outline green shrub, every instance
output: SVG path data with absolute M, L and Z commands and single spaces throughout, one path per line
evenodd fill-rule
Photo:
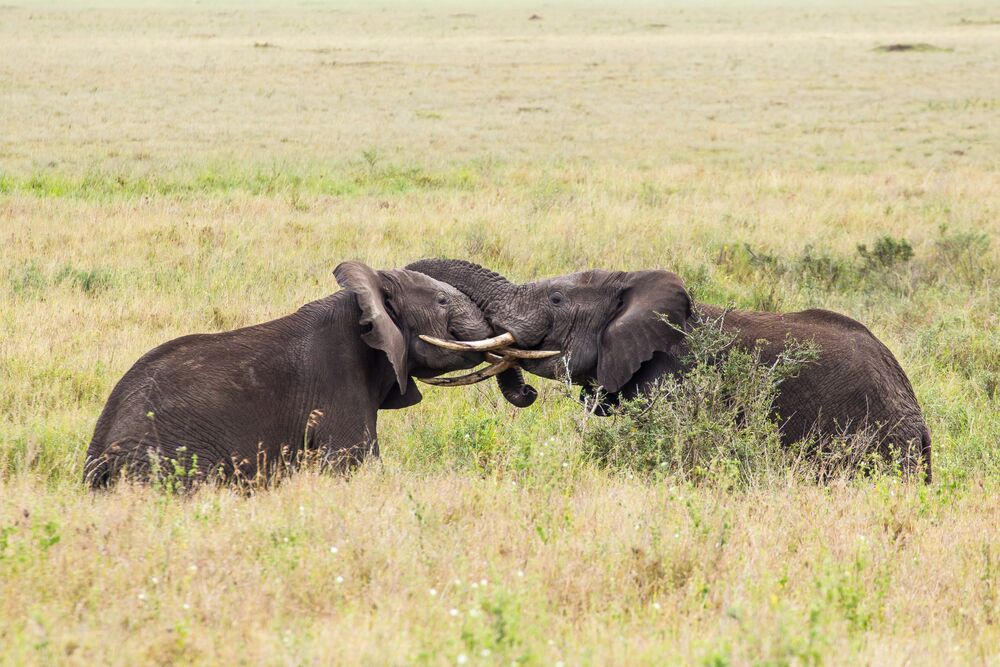
M 819 287 L 826 291 L 846 290 L 854 287 L 858 284 L 859 273 L 857 267 L 848 260 L 834 256 L 808 245 L 804 250 L 802 255 L 794 261 L 792 274 L 810 286 Z
M 951 279 L 970 286 L 978 286 L 990 274 L 997 276 L 997 267 L 989 257 L 990 239 L 985 233 L 969 231 L 949 232 L 946 224 L 939 228 L 940 238 L 936 241 L 931 261 L 931 267 L 940 279 Z
M 781 357 L 770 363 L 761 358 L 760 349 L 744 350 L 733 346 L 735 334 L 722 331 L 722 317 L 701 321 L 687 337 L 689 350 L 683 377 L 663 377 L 648 396 L 622 402 L 606 420 L 586 419 L 582 424 L 583 456 L 599 466 L 630 473 L 675 476 L 694 483 L 713 482 L 729 487 L 748 487 L 785 475 L 798 459 L 796 451 L 782 447 L 771 409 L 779 384 L 818 356 L 814 344 L 789 340 Z
M 12 292 L 16 295 L 35 295 L 44 291 L 48 284 L 46 277 L 38 267 L 32 262 L 21 267 L 9 270 L 9 281 Z
M 863 270 L 867 272 L 892 269 L 909 261 L 913 256 L 913 248 L 907 239 L 895 239 L 889 236 L 883 236 L 877 240 L 870 251 L 866 244 L 858 244 L 857 250 L 863 264 Z
M 55 283 L 67 283 L 80 290 L 85 294 L 92 296 L 99 294 L 113 287 L 115 282 L 115 276 L 111 270 L 103 268 L 78 269 L 70 266 L 64 266 L 55 277 Z

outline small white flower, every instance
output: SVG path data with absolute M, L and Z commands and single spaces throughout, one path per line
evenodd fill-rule
M 489 648 L 485 648 L 481 650 L 480 655 L 485 658 L 490 656 L 491 652 Z
M 473 608 L 469 610 L 469 615 L 472 617 L 478 617 L 480 613 L 478 609 L 474 608 Z
M 305 512 L 305 507 L 301 505 L 298 507 L 300 513 L 304 514 Z
M 550 646 L 554 646 L 555 644 L 554 640 L 550 640 L 552 639 L 548 640 L 548 645 Z
M 480 585 L 485 587 L 488 583 L 487 579 L 483 578 L 485 579 L 481 579 L 479 583 Z
M 190 609 L 190 605 L 188 603 L 184 603 L 181 607 L 185 610 L 189 610 Z
M 430 588 L 429 591 L 430 596 L 436 596 L 437 594 L 437 590 L 434 588 Z
M 191 564 L 188 568 L 189 572 L 194 573 L 198 571 L 198 566 L 195 564 Z
M 674 534 L 674 538 L 677 539 L 681 536 L 680 535 L 678 531 L 677 533 Z
M 159 581 L 157 577 L 152 577 L 151 579 L 151 583 L 155 585 L 156 585 L 160 582 Z
M 460 586 L 462 582 L 458 579 L 454 579 L 452 583 L 456 586 Z
M 478 583 L 474 581 L 472 583 L 471 581 L 470 587 L 473 588 L 473 589 L 478 588 Z
M 555 667 L 564 667 L 564 663 L 562 661 L 558 661 L 555 663 Z
M 337 576 L 335 581 L 336 581 L 337 584 L 342 584 L 344 581 L 344 577 L 342 576 Z
M 138 597 L 139 600 L 142 601 L 146 600 L 146 596 L 145 592 L 140 592 L 137 597 Z
M 569 463 L 567 462 L 563 462 L 562 466 L 563 468 L 567 468 L 569 465 Z
M 517 573 L 516 573 L 519 578 L 523 578 L 524 576 L 524 571 L 522 570 L 518 570 Z
M 456 608 L 451 608 L 449 611 L 450 616 L 455 617 L 459 616 L 459 610 Z
M 338 548 L 335 546 L 331 546 L 330 549 L 330 553 L 333 554 L 337 554 L 338 552 Z
M 457 658 L 457 663 L 461 665 L 467 663 L 468 659 L 468 657 L 464 654 L 459 654 Z
M 652 605 L 652 606 L 654 610 L 658 611 L 662 608 L 661 607 L 660 603 L 656 602 L 655 601 Z

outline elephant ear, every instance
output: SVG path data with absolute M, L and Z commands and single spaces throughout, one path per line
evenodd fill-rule
M 394 373 L 399 395 L 404 398 L 407 394 L 407 344 L 404 336 L 389 314 L 380 280 L 376 272 L 364 264 L 354 261 L 347 261 L 337 266 L 333 273 L 336 279 L 341 286 L 354 294 L 361 313 L 359 321 L 362 331 L 362 340 L 370 347 L 381 351 L 386 355 Z
M 679 277 L 667 271 L 654 270 L 625 273 L 625 285 L 621 293 L 621 305 L 602 333 L 598 353 L 597 381 L 610 395 L 620 391 L 633 377 L 641 367 L 659 352 L 672 356 L 679 356 L 691 311 L 690 299 Z

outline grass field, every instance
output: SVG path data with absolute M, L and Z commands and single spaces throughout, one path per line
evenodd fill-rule
M 177 5 L 172 9 L 8 1 L 0 10 L 0 657 L 5 664 L 879 664 L 999 664 L 1000 651 L 1000 8 L 989 2 L 634 4 L 617 7 L 518 3 L 500 11 L 478 3 L 352 5 Z M 347 479 L 304 472 L 274 490 L 248 495 L 212 488 L 184 498 L 132 486 L 93 496 L 79 484 L 85 447 L 110 388 L 140 354 L 184 333 L 228 329 L 276 317 L 337 289 L 330 270 L 345 258 L 387 268 L 438 255 L 471 259 L 519 280 L 591 268 L 675 270 L 700 300 L 757 309 L 832 308 L 861 320 L 893 350 L 912 380 L 933 436 L 935 484 L 925 488 L 884 477 L 819 485 L 793 476 L 744 489 L 607 472 L 581 457 L 583 415 L 558 384 L 537 379 L 541 399 L 528 411 L 510 409 L 493 386 L 425 390 L 422 404 L 379 420 L 383 457 Z

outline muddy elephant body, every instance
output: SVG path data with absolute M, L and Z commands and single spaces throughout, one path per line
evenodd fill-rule
M 518 285 L 483 267 L 458 260 L 422 260 L 407 267 L 458 287 L 482 309 L 496 333 L 509 332 L 521 347 L 563 350 L 562 357 L 524 362 L 523 369 L 545 377 L 571 380 L 587 389 L 600 388 L 610 403 L 643 394 L 657 378 L 669 373 L 684 373 L 685 332 L 698 325 L 699 317 L 722 318 L 722 329 L 735 335 L 737 344 L 748 350 L 760 344 L 762 358 L 770 363 L 778 359 L 789 338 L 816 342 L 820 358 L 780 385 L 774 407 L 784 443 L 790 444 L 810 435 L 821 439 L 869 433 L 883 453 L 896 452 L 908 472 L 923 469 L 930 480 L 930 436 L 909 380 L 891 352 L 863 325 L 847 317 L 823 309 L 791 313 L 728 311 L 709 305 L 692 303 L 679 277 L 667 271 L 614 272 L 595 270 Z
M 356 261 L 341 264 L 334 273 L 345 290 L 308 304 L 292 314 L 273 321 L 227 332 L 186 336 L 163 344 L 141 357 L 115 387 L 97 423 L 87 454 L 85 481 L 94 487 L 110 484 L 124 472 L 148 480 L 152 473 L 180 474 L 186 479 L 253 477 L 296 459 L 305 449 L 314 450 L 324 463 L 343 467 L 378 453 L 377 410 L 407 407 L 422 400 L 412 376 L 431 376 L 476 365 L 482 356 L 436 349 L 417 339 L 417 331 L 473 340 L 491 332 L 479 309 L 454 288 L 417 273 L 402 271 L 375 272 Z

